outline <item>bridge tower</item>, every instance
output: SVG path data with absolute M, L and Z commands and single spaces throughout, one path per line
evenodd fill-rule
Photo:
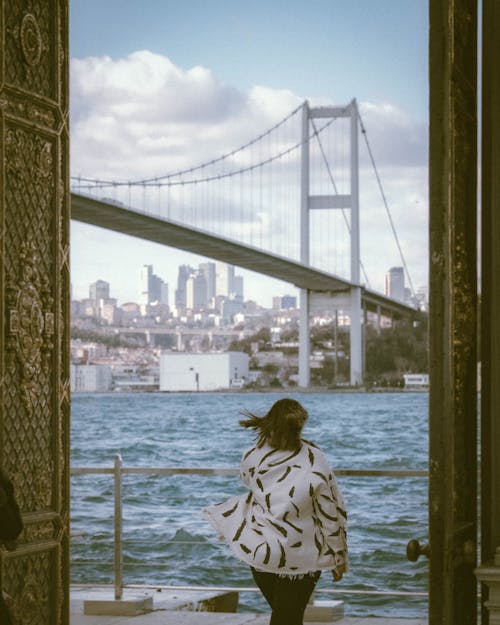
M 358 137 L 358 113 L 356 100 L 354 99 L 345 107 L 334 106 L 311 108 L 305 100 L 302 111 L 301 183 L 300 252 L 301 264 L 310 265 L 310 211 L 317 209 L 350 210 L 350 280 L 353 286 L 349 290 L 350 326 L 350 385 L 362 384 L 363 375 L 360 267 L 359 214 L 359 160 Z M 349 194 L 310 195 L 310 151 L 311 119 L 330 119 L 339 117 L 350 118 L 350 190 Z M 309 289 L 300 289 L 299 368 L 299 387 L 308 387 L 310 382 L 310 342 L 309 321 L 314 285 Z

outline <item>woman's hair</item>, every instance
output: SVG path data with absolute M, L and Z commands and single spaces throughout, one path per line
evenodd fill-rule
M 247 418 L 239 421 L 242 427 L 254 429 L 257 433 L 257 444 L 260 448 L 264 443 L 268 443 L 272 447 L 279 449 L 290 450 L 296 450 L 300 448 L 301 442 L 301 432 L 308 415 L 306 410 L 298 401 L 288 398 L 284 398 L 275 402 L 267 414 L 262 417 L 257 416 L 246 410 L 241 413 Z

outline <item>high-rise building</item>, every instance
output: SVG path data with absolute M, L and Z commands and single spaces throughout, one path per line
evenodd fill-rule
M 237 300 L 243 302 L 244 297 L 243 286 L 243 277 L 235 275 L 233 279 L 233 286 L 231 295 Z
M 89 288 L 89 298 L 95 302 L 102 299 L 105 300 L 109 299 L 110 293 L 110 285 L 108 282 L 101 280 L 97 280 L 96 282 L 91 284 Z
M 144 265 L 141 270 L 140 281 L 140 303 L 143 305 L 147 305 L 155 303 L 168 305 L 168 285 L 159 277 L 153 273 L 153 265 Z
M 187 281 L 191 274 L 193 274 L 195 270 L 191 266 L 187 265 L 182 265 L 178 267 L 178 271 L 177 288 L 175 292 L 175 304 L 176 308 L 182 309 L 186 308 L 186 285 Z
M 205 276 L 200 270 L 190 275 L 186 283 L 186 308 L 194 311 L 198 311 L 206 308 L 207 304 L 207 288 Z
M 297 297 L 289 295 L 285 295 L 283 296 L 276 296 L 272 298 L 272 305 L 273 309 L 281 310 L 292 309 L 297 308 Z
M 215 298 L 216 292 L 216 264 L 213 262 L 208 262 L 204 263 L 199 263 L 199 271 L 204 275 L 206 283 L 206 289 L 207 305 Z
M 234 279 L 234 266 L 221 262 L 216 262 L 216 294 L 225 297 L 229 297 L 234 291 L 233 285 Z
M 216 262 L 216 296 L 220 296 L 228 298 L 235 298 L 243 301 L 243 276 L 235 276 L 235 267 L 229 264 L 221 262 Z
M 391 267 L 385 277 L 385 295 L 399 301 L 405 301 L 405 296 L 404 271 L 403 267 Z

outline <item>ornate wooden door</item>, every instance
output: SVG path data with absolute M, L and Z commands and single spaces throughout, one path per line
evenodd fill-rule
M 0 463 L 12 477 L 24 516 L 25 528 L 16 551 L 0 553 L 2 588 L 13 597 L 21 624 L 69 624 L 69 363 L 69 237 L 68 104 L 68 0 L 1 0 L 0 24 L 2 53 L 0 57 L 0 255 L 1 326 L 0 343 Z

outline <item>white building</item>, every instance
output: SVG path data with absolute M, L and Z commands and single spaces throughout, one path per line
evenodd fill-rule
M 112 382 L 112 378 L 111 367 L 107 365 L 79 365 L 71 364 L 70 369 L 70 374 L 71 392 L 103 392 L 111 390 Z
M 409 390 L 414 389 L 427 389 L 429 386 L 429 374 L 404 374 L 403 376 L 405 384 L 405 388 Z
M 208 391 L 241 386 L 241 380 L 247 381 L 249 377 L 249 356 L 243 352 L 227 352 L 223 353 L 205 353 L 197 354 L 163 353 L 160 357 L 160 391 Z

